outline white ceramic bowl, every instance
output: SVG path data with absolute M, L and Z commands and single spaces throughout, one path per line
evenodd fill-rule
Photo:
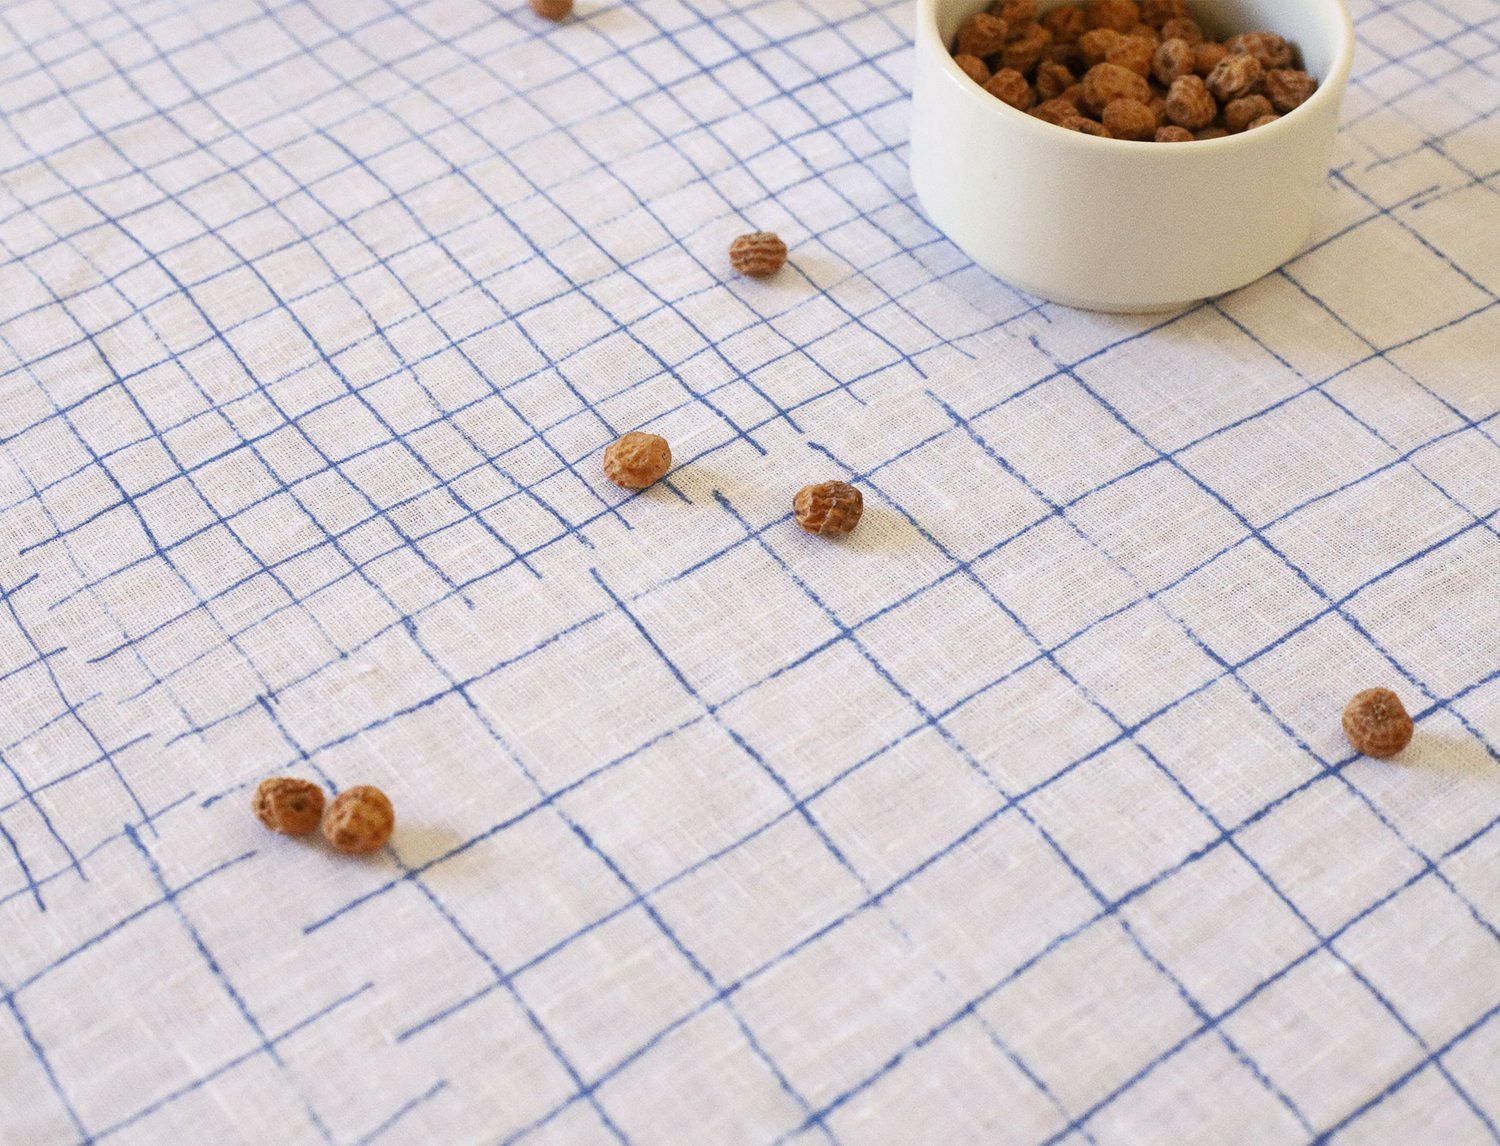
M 1192 9 L 1213 33 L 1270 30 L 1296 43 L 1320 88 L 1305 104 L 1271 125 L 1218 140 L 1169 145 L 1101 139 L 1050 125 L 1006 105 L 972 82 L 952 61 L 949 48 L 964 20 L 986 7 L 986 0 L 918 0 L 911 166 L 916 191 L 930 220 L 977 263 L 1027 293 L 1072 306 L 1117 313 L 1168 310 L 1241 287 L 1279 267 L 1301 249 L 1311 233 L 1354 52 L 1354 29 L 1344 0 L 1198 0 Z M 1060 0 L 1040 0 L 1043 11 Z

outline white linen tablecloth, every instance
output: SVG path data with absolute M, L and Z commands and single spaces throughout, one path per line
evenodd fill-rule
M 922 220 L 905 170 L 912 10 L 907 0 L 588 0 L 556 27 L 507 0 L 20 0 L 0 6 L 0 1138 L 7 1143 L 1295 1143 L 1475 1143 L 1500 1138 L 1500 756 L 1500 4 L 1493 0 L 1357 0 L 1361 48 L 1315 244 L 1249 289 L 1171 316 L 1108 319 L 1035 302 L 982 274 Z M 247 809 L 256 782 L 275 773 L 385 788 L 398 809 L 392 846 L 362 861 L 263 832 Z M 1353 757 L 1338 724 L 1347 697 L 1374 684 L 1398 689 L 1418 722 L 1414 744 L 1392 763 Z M 801 535 L 788 516 L 795 489 L 834 476 L 862 486 L 867 520 L 842 544 Z M 669 437 L 677 468 L 661 486 L 631 497 L 601 479 L 601 447 L 635 427 Z M 734 278 L 725 248 L 750 229 L 779 231 L 792 261 L 772 282 Z

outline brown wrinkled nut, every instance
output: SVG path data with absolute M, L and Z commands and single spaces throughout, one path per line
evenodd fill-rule
M 1163 25 L 1160 31 L 1163 40 L 1176 38 L 1185 40 L 1191 44 L 1196 45 L 1205 41 L 1205 36 L 1200 26 L 1192 19 L 1188 17 L 1178 17 L 1169 20 Z
M 1147 24 L 1140 23 L 1125 31 L 1124 35 L 1128 38 L 1139 39 L 1149 43 L 1153 51 L 1161 42 L 1161 37 L 1159 33 Z
M 1066 67 L 1058 63 L 1044 62 L 1038 66 L 1035 83 L 1037 94 L 1043 101 L 1053 100 L 1059 96 L 1076 82 L 1076 76 Z
M 803 530 L 817 535 L 834 537 L 846 535 L 856 527 L 862 514 L 863 500 L 861 492 L 851 484 L 835 480 L 805 487 L 796 494 L 794 504 L 796 522 Z
M 987 83 L 991 75 L 990 70 L 983 60 L 975 56 L 966 54 L 960 54 L 954 57 L 954 61 L 965 74 L 976 83 L 982 86 Z
M 1114 138 L 1126 140 L 1143 141 L 1153 140 L 1157 126 L 1155 113 L 1144 103 L 1131 99 L 1118 99 L 1109 104 L 1104 110 L 1102 122 Z
M 1211 126 L 1195 133 L 1194 138 L 1198 141 L 1207 141 L 1229 137 L 1229 132 L 1225 128 L 1217 126 Z
M 1165 40 L 1155 51 L 1152 64 L 1152 73 L 1159 82 L 1168 87 L 1179 77 L 1194 73 L 1196 53 L 1192 45 L 1181 39 Z
M 1080 38 L 1078 43 L 1083 56 L 1086 70 L 1106 61 L 1108 51 L 1123 39 L 1120 33 L 1112 29 L 1093 29 Z
M 1146 24 L 1156 29 L 1160 29 L 1171 19 L 1187 17 L 1188 12 L 1185 0 L 1141 0 L 1141 20 Z
M 555 22 L 560 22 L 569 16 L 573 7 L 573 0 L 530 0 L 530 8 L 537 15 Z
M 1018 26 L 1033 22 L 1038 18 L 1038 9 L 1037 0 L 994 0 L 989 7 L 990 12 L 1003 18 L 1012 25 L 1013 33 Z
M 1225 41 L 1224 45 L 1230 54 L 1245 54 L 1255 57 L 1265 70 L 1291 68 L 1294 52 L 1292 45 L 1279 35 L 1264 31 L 1255 31 L 1234 36 Z
M 1169 122 L 1166 112 L 1166 103 L 1164 95 L 1159 95 L 1154 92 L 1148 106 L 1155 118 L 1157 128 L 1167 126 Z
M 1145 104 L 1150 98 L 1149 85 L 1144 77 L 1120 65 L 1104 62 L 1090 69 L 1083 79 L 1083 107 L 1100 115 L 1116 99 L 1133 99 Z
M 1014 26 L 1028 23 L 1036 20 L 1038 15 L 1038 6 L 1036 0 L 995 0 L 989 6 L 988 11 L 1005 19 Z
M 325 837 L 337 851 L 352 854 L 363 854 L 376 851 L 387 843 L 394 829 L 394 813 L 390 800 L 381 790 L 372 786 L 362 785 L 347 789 L 336 797 L 329 807 L 322 826 Z
M 1151 75 L 1154 52 L 1153 45 L 1141 39 L 1126 37 L 1107 51 L 1106 62 L 1120 65 L 1145 78 Z
M 1008 21 L 982 11 L 969 19 L 960 29 L 957 42 L 958 54 L 985 57 L 999 53 L 1004 46 L 1009 30 Z
M 605 449 L 602 462 L 605 475 L 612 482 L 626 489 L 644 489 L 663 477 L 671 467 L 671 453 L 669 445 L 665 439 L 657 435 L 636 431 L 624 435 Z
M 1074 5 L 1065 5 L 1050 10 L 1041 17 L 1042 24 L 1051 32 L 1055 44 L 1063 45 L 1076 43 L 1088 29 L 1087 17 L 1082 9 Z
M 1069 126 L 1074 130 L 1082 133 L 1101 138 L 1113 138 L 1108 129 L 1101 123 L 1079 115 Z
M 1253 130 L 1257 128 L 1263 127 L 1275 122 L 1281 118 L 1280 114 L 1271 113 L 1257 118 L 1248 124 L 1246 130 Z
M 1081 74 L 1085 70 L 1083 53 L 1076 42 L 1068 44 L 1053 44 L 1047 49 L 1043 59 L 1044 63 L 1049 62 L 1059 64 L 1067 68 L 1075 74 Z
M 1352 746 L 1363 755 L 1379 758 L 1395 755 L 1408 745 L 1414 735 L 1414 725 L 1399 697 L 1389 689 L 1371 688 L 1360 692 L 1353 697 L 1344 710 L 1342 718 L 1343 729 Z
M 1016 110 L 1025 111 L 1032 107 L 1035 101 L 1035 95 L 1025 77 L 1015 69 L 1005 68 L 996 72 L 989 82 L 985 84 L 985 90 Z
M 1220 44 L 1209 42 L 1205 42 L 1195 45 L 1195 59 L 1193 71 L 1201 77 L 1206 78 L 1213 70 L 1228 54 L 1227 50 Z
M 1167 116 L 1174 124 L 1190 129 L 1204 128 L 1212 122 L 1218 111 L 1217 105 L 1202 79 L 1193 75 L 1180 77 L 1171 85 L 1166 101 Z
M 1068 102 L 1076 109 L 1080 107 L 1082 100 L 1082 84 L 1078 83 L 1071 86 L 1060 94 L 1058 98 Z
M 1034 23 L 1027 26 L 1020 38 L 1013 38 L 1004 48 L 1001 54 L 1002 66 L 1023 73 L 1030 73 L 1036 68 L 1051 45 L 1051 34 L 1042 25 Z
M 316 831 L 323 813 L 325 797 L 321 787 L 308 781 L 287 777 L 277 777 L 264 780 L 258 786 L 252 802 L 252 809 L 258 820 L 271 831 L 289 835 L 305 835 Z
M 1085 11 L 1091 28 L 1111 28 L 1117 31 L 1123 32 L 1141 21 L 1140 5 L 1135 0 L 1094 0 Z
M 1061 126 L 1078 117 L 1077 107 L 1063 98 L 1054 98 L 1045 101 L 1030 111 L 1031 115 L 1046 122 Z
M 1272 104 L 1264 95 L 1253 95 L 1230 101 L 1222 110 L 1223 125 L 1233 134 L 1246 130 L 1252 122 L 1272 113 Z
M 1267 72 L 1263 82 L 1263 88 L 1276 111 L 1283 113 L 1293 111 L 1314 94 L 1318 86 L 1317 80 L 1304 71 L 1285 69 L 1276 69 Z
M 1195 138 L 1193 133 L 1182 127 L 1174 125 L 1170 125 L 1158 128 L 1155 134 L 1155 141 L 1159 143 L 1169 143 L 1192 142 Z
M 787 245 L 774 233 L 756 232 L 736 237 L 729 249 L 730 261 L 735 270 L 744 275 L 761 278 L 774 274 L 782 268 L 787 258 Z
M 1216 65 L 1205 81 L 1210 93 L 1222 104 L 1257 92 L 1265 71 L 1255 57 L 1242 54 L 1226 56 Z

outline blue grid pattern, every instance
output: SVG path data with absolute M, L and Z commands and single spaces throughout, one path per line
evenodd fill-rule
M 982 275 L 920 218 L 905 170 L 910 7 L 906 0 L 586 1 L 559 27 L 493 1 L 25 0 L 0 7 L 0 1094 L 0 1137 L 19 1141 L 762 1142 L 1500 1142 L 1500 894 L 1500 612 L 1490 572 L 1499 560 L 1500 5 L 1493 0 L 1359 0 L 1360 45 L 1320 234 L 1308 251 L 1257 285 L 1169 317 L 1112 320 L 1037 303 Z M 402 823 L 391 848 L 363 863 L 263 835 L 243 807 L 259 778 L 285 772 L 391 791 Z M 1379 681 L 1404 693 L 1420 733 L 1399 765 L 1350 756 L 1335 715 L 1349 693 Z M 787 521 L 791 489 L 842 474 L 866 490 L 867 520 L 846 545 L 816 544 Z M 667 435 L 678 466 L 662 487 L 629 497 L 600 481 L 599 449 L 637 426 Z M 769 284 L 725 275 L 727 238 L 754 227 L 783 233 L 793 261 Z

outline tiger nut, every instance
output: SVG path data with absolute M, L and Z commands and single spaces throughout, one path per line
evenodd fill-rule
M 1193 133 L 1182 127 L 1174 125 L 1157 128 L 1154 139 L 1157 143 L 1165 143 L 1193 142 L 1195 138 Z
M 569 16 L 573 8 L 573 0 L 530 0 L 530 8 L 537 15 L 555 22 L 560 22 Z
M 317 785 L 308 781 L 287 777 L 276 777 L 263 780 L 257 788 L 252 803 L 253 813 L 265 827 L 272 831 L 288 835 L 305 835 L 316 831 L 323 813 L 325 798 L 322 789 Z
M 338 795 L 329 807 L 322 826 L 325 837 L 337 851 L 353 854 L 363 854 L 376 851 L 387 843 L 394 829 L 394 813 L 390 800 L 381 790 L 372 786 L 362 785 L 350 788 Z
M 1036 21 L 1038 17 L 1038 7 L 1037 0 L 995 0 L 989 7 L 990 12 L 1006 20 L 1014 30 L 1026 24 Z
M 750 277 L 763 278 L 774 274 L 784 266 L 788 252 L 785 242 L 774 233 L 757 232 L 737 237 L 732 243 L 729 250 L 730 261 L 735 270 Z
M 1086 9 L 1086 15 L 1091 28 L 1108 28 L 1121 32 L 1125 31 L 1141 21 L 1141 9 L 1136 0 L 1094 0 Z
M 1224 126 L 1233 134 L 1246 130 L 1255 121 L 1273 112 L 1271 101 L 1262 95 L 1251 95 L 1232 101 L 1225 105 L 1222 112 Z
M 1006 20 L 988 13 L 980 12 L 973 16 L 960 29 L 957 42 L 959 54 L 986 57 L 999 53 L 1004 46 L 1009 32 L 1009 26 Z
M 1263 87 L 1275 110 L 1284 114 L 1294 110 L 1314 94 L 1318 86 L 1317 80 L 1304 71 L 1285 69 L 1275 69 L 1267 72 L 1263 82 Z
M 847 482 L 835 480 L 805 487 L 794 496 L 794 511 L 797 524 L 807 532 L 823 536 L 836 537 L 846 535 L 856 527 L 862 514 L 863 500 L 860 490 Z
M 624 488 L 637 490 L 646 488 L 664 476 L 671 467 L 672 456 L 668 442 L 658 435 L 636 431 L 625 434 L 605 449 L 602 462 L 605 475 L 609 480 Z
M 1115 139 L 1140 141 L 1153 140 L 1157 127 L 1156 114 L 1144 103 L 1130 99 L 1118 99 L 1105 108 L 1102 119 L 1103 124 Z
M 1144 77 L 1129 69 L 1116 64 L 1105 62 L 1090 69 L 1083 79 L 1083 105 L 1098 116 L 1116 99 L 1133 99 L 1145 104 L 1151 97 L 1149 85 Z
M 1168 87 L 1180 76 L 1194 74 L 1196 54 L 1194 48 L 1187 41 L 1179 39 L 1165 40 L 1155 51 L 1152 63 L 1152 72 L 1158 82 Z
M 1150 78 L 1156 45 L 1142 39 L 1125 36 L 1106 52 L 1106 62 L 1116 64 L 1135 72 L 1143 77 Z
M 1141 21 L 1151 27 L 1160 30 L 1169 20 L 1188 17 L 1188 12 L 1185 0 L 1141 0 Z
M 1077 43 L 1082 54 L 1086 70 L 1106 61 L 1108 51 L 1125 38 L 1118 32 L 1111 29 L 1093 29 L 1082 36 Z
M 1382 758 L 1394 755 L 1407 746 L 1414 734 L 1414 724 L 1397 695 L 1388 688 L 1372 688 L 1360 692 L 1347 704 L 1342 717 L 1343 729 L 1352 746 L 1360 753 L 1371 757 Z
M 1217 115 L 1217 107 L 1203 80 L 1195 75 L 1178 77 L 1171 86 L 1166 100 L 1166 114 L 1172 123 L 1190 129 L 1206 128 Z
M 991 75 L 990 70 L 984 61 L 976 56 L 961 53 L 954 57 L 954 61 L 965 74 L 976 83 L 982 86 L 987 83 Z
M 1195 57 L 1193 71 L 1201 77 L 1206 78 L 1213 70 L 1228 54 L 1227 49 L 1221 44 L 1210 42 L 1202 42 L 1194 46 Z
M 1077 107 L 1065 99 L 1054 98 L 1044 101 L 1028 113 L 1034 117 L 1055 125 L 1063 125 L 1078 117 Z
M 1225 46 L 1231 55 L 1245 54 L 1253 57 L 1267 70 L 1291 68 L 1295 49 L 1280 35 L 1265 31 L 1256 31 L 1234 36 L 1225 41 Z
M 997 71 L 985 85 L 985 90 L 1013 108 L 1022 111 L 1028 110 L 1034 104 L 1034 94 L 1027 80 L 1019 71 L 1008 67 Z
M 1037 95 L 1043 101 L 1056 99 L 1076 82 L 1076 77 L 1065 65 L 1053 62 L 1044 62 L 1038 66 L 1035 84 Z
M 1163 40 L 1178 38 L 1183 39 L 1194 45 L 1204 42 L 1205 36 L 1200 26 L 1192 18 L 1184 16 L 1171 18 L 1160 28 L 1160 33 Z
M 1050 62 L 1064 66 L 1071 72 L 1075 74 L 1082 74 L 1086 69 L 1082 51 L 1078 42 L 1066 44 L 1053 43 L 1046 51 L 1043 58 L 1044 62 Z
M 1052 34 L 1055 45 L 1075 44 L 1088 29 L 1087 17 L 1083 10 L 1075 5 L 1065 5 L 1050 10 L 1042 16 L 1041 22 Z
M 1211 94 L 1222 104 L 1258 92 L 1265 71 L 1255 56 L 1230 54 L 1221 59 L 1206 78 L 1205 82 Z
M 1001 53 L 1002 66 L 1023 73 L 1031 73 L 1046 54 L 1051 45 L 1051 33 L 1042 25 L 1033 23 L 1027 26 L 1019 37 L 1013 36 Z

